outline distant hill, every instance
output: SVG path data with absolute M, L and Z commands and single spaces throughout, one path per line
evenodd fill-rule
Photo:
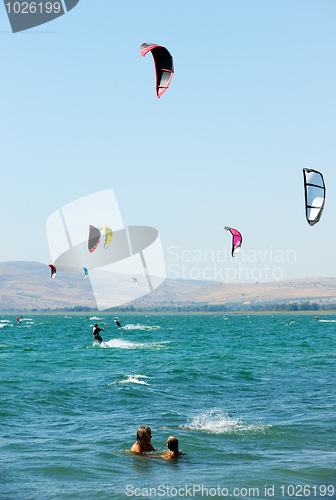
M 166 279 L 160 287 L 144 297 L 131 304 L 136 308 L 150 308 L 158 306 L 165 306 L 203 304 L 224 304 L 228 306 L 297 301 L 307 301 L 325 304 L 336 302 L 336 278 L 320 278 L 308 279 L 285 280 L 276 282 L 252 284 L 223 284 L 211 281 L 179 280 Z M 0 264 L 0 311 L 8 311 L 33 310 L 82 307 L 87 308 L 97 308 L 89 279 L 80 279 L 80 274 L 70 274 L 58 273 L 55 280 L 50 279 L 49 266 L 35 262 L 6 262 Z
M 78 279 L 80 275 L 66 274 L 58 273 L 55 279 L 50 279 L 50 268 L 46 265 L 35 262 L 7 262 L 5 263 L 0 263 L 0 310 L 13 310 L 52 309 L 68 307 L 82 306 L 91 308 L 96 306 L 89 280 Z

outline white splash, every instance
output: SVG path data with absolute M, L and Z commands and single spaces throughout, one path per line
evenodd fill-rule
M 133 349 L 147 349 L 158 350 L 163 348 L 167 348 L 166 344 L 170 343 L 170 341 L 158 342 L 140 343 L 132 342 L 127 340 L 117 339 L 112 339 L 101 343 L 101 348 L 110 348 Z
M 133 342 L 125 340 L 117 339 L 111 339 L 111 340 L 104 342 L 104 340 L 101 344 L 101 348 L 113 348 L 130 349 L 134 349 L 138 347 L 142 346 L 142 344 L 137 344 Z
M 256 423 L 249 424 L 240 420 L 239 418 L 233 418 L 229 417 L 228 413 L 218 408 L 212 408 L 192 418 L 190 422 L 188 421 L 187 425 L 181 427 L 182 428 L 219 434 L 231 432 L 250 431 L 259 431 L 271 426 L 270 425 L 254 424 Z
M 145 330 L 149 331 L 158 330 L 162 327 L 155 325 L 142 325 L 138 323 L 139 324 L 127 324 L 124 326 L 123 327 L 124 330 Z
M 107 385 L 125 384 L 129 384 L 131 383 L 136 384 L 145 385 L 149 386 L 150 385 L 143 380 L 140 379 L 145 379 L 149 378 L 149 377 L 139 374 L 135 375 L 127 375 L 125 380 L 120 380 L 120 381 L 109 384 Z

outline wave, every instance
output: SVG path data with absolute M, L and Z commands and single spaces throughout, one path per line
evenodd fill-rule
M 162 327 L 155 325 L 140 325 L 139 323 L 135 325 L 133 324 L 126 324 L 126 325 L 122 327 L 122 329 L 129 330 L 148 330 L 146 331 L 157 330 L 161 328 Z
M 334 323 L 336 323 L 336 320 L 321 320 L 320 318 L 319 322 Z
M 139 324 L 130 324 L 122 325 L 122 330 L 135 330 L 150 331 L 157 330 L 161 329 L 161 327 L 157 325 L 142 325 L 138 323 Z M 97 316 L 93 316 L 88 319 L 93 320 L 100 321 L 104 324 L 103 320 L 106 318 L 100 317 L 102 318 L 95 317 Z M 114 325 L 112 325 L 112 328 L 114 328 Z
M 121 380 L 107 385 L 127 384 L 131 383 L 136 384 L 145 385 L 149 386 L 150 385 L 143 380 L 139 380 L 145 378 L 149 378 L 149 377 L 139 374 L 137 375 L 127 375 L 125 380 Z
M 133 349 L 152 349 L 156 350 L 166 348 L 166 344 L 170 343 L 170 341 L 157 342 L 141 343 L 132 342 L 127 340 L 117 339 L 112 339 L 105 342 L 104 341 L 99 345 L 103 348 L 110 348 Z
M 249 424 L 237 418 L 233 418 L 229 417 L 228 413 L 218 408 L 212 408 L 192 418 L 185 426 L 181 426 L 181 428 L 191 430 L 202 431 L 216 434 L 220 434 L 234 432 L 259 431 L 263 431 L 272 425 L 265 425 L 253 423 Z

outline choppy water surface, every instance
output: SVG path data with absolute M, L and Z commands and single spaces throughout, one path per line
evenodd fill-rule
M 20 326 L 13 316 L 0 316 L 1 403 L 0 407 L 1 445 L 0 499 L 16 500 L 45 499 L 103 499 L 195 497 L 276 498 L 336 498 L 335 449 L 335 359 L 336 317 L 326 316 L 318 323 L 312 315 L 239 315 L 235 316 L 215 315 L 132 315 L 119 317 L 125 329 L 119 331 L 111 316 L 101 314 L 96 317 L 36 315 L 24 317 Z M 152 429 L 152 443 L 158 452 L 147 458 L 129 452 L 139 425 L 149 425 Z M 176 436 L 185 455 L 178 460 L 165 461 L 159 455 L 166 451 L 166 441 L 169 435 Z M 100 346 L 93 339 L 91 331 L 95 321 L 107 329 L 101 334 L 105 342 Z

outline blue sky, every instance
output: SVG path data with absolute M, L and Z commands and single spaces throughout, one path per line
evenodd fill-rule
M 166 257 L 168 276 L 175 277 L 217 279 L 221 281 L 264 281 L 289 278 L 334 276 L 336 271 L 334 216 L 336 212 L 335 129 L 336 120 L 335 95 L 336 2 L 329 0 L 201 1 L 173 0 L 166 4 L 149 1 L 113 2 L 109 0 L 81 0 L 74 10 L 49 23 L 16 35 L 11 32 L 4 5 L 0 5 L 1 74 L 1 222 L 2 240 L 0 261 L 25 260 L 49 263 L 50 259 L 45 224 L 50 214 L 66 203 L 107 188 L 114 188 L 125 224 L 153 226 L 159 230 Z M 305 221 L 302 167 L 313 168 L 322 171 L 327 187 L 326 206 L 320 222 L 312 228 Z M 151 54 L 141 58 L 138 47 L 144 42 L 153 42 L 166 46 L 174 58 L 175 73 L 170 88 L 159 100 L 156 96 L 154 66 Z M 243 250 L 234 260 L 230 256 L 230 237 L 223 225 L 235 227 L 243 233 Z

